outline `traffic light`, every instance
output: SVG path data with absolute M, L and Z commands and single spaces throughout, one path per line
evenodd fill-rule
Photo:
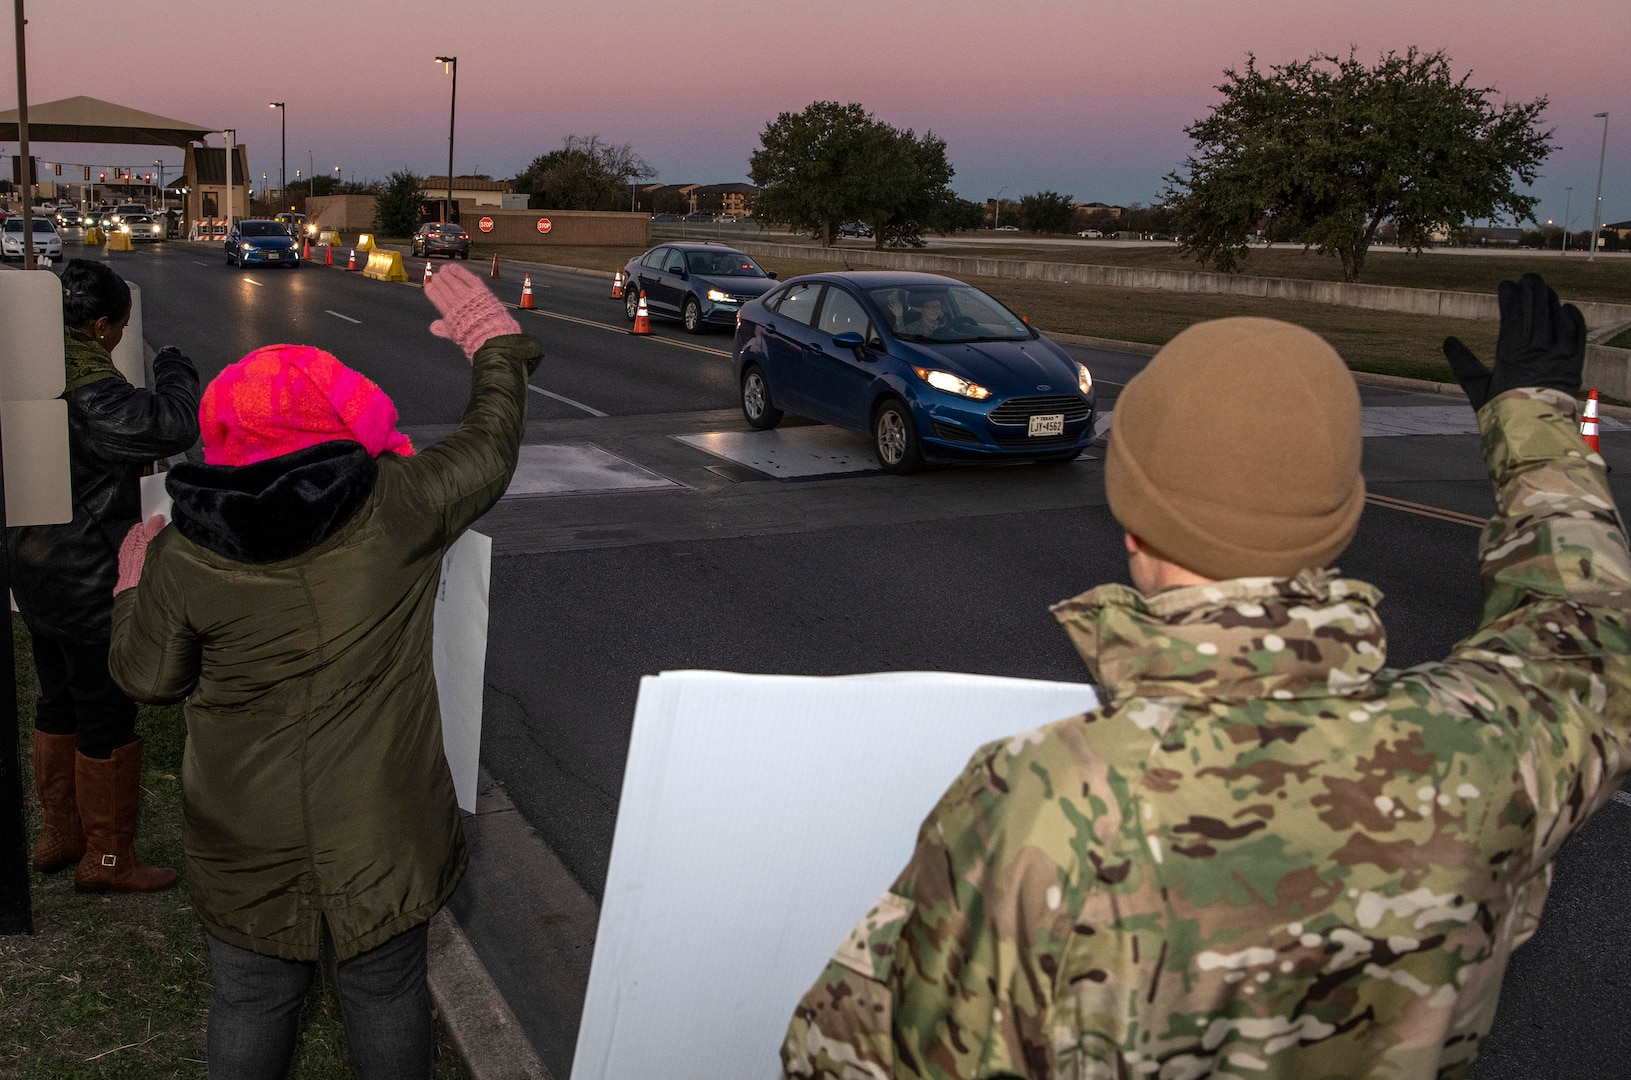
M 88 166 L 83 166 L 83 180 L 88 182 L 90 180 L 91 168 Z
M 105 182 L 106 178 L 106 174 L 104 170 L 103 172 L 99 172 L 98 177 L 99 182 Z
M 62 174 L 62 166 L 59 162 L 55 166 L 55 175 L 60 177 Z

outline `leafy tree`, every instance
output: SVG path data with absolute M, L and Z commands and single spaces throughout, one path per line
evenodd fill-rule
M 1043 191 L 1023 196 L 1019 203 L 1019 225 L 1029 231 L 1039 233 L 1062 233 L 1070 231 L 1075 217 L 1074 198 L 1051 191 Z
M 947 185 L 954 172 L 946 158 L 944 141 L 927 132 L 920 137 L 877 120 L 858 103 L 814 102 L 800 113 L 782 113 L 761 132 L 761 146 L 750 157 L 750 179 L 761 188 L 755 208 L 755 219 L 788 225 L 830 245 L 843 221 L 858 220 L 872 224 L 876 246 L 921 246 L 921 229 L 953 197 Z
M 393 172 L 386 178 L 376 198 L 376 215 L 379 231 L 386 236 L 411 236 L 418 227 L 418 210 L 422 197 L 421 192 L 422 178 L 406 168 Z
M 1260 71 L 1250 55 L 1243 71 L 1226 69 L 1220 105 L 1185 130 L 1196 145 L 1180 171 L 1169 174 L 1163 197 L 1190 253 L 1228 273 L 1237 270 L 1261 218 L 1272 213 L 1277 228 L 1340 260 L 1345 281 L 1357 281 L 1378 228 L 1391 219 L 1398 227 L 1401 245 L 1419 253 L 1430 231 L 1474 219 L 1532 220 L 1536 197 L 1519 194 L 1514 181 L 1531 184 L 1551 147 L 1552 133 L 1537 127 L 1548 100 L 1493 103 L 1494 89 L 1472 86 L 1470 73 L 1456 80 L 1445 52 L 1422 53 L 1413 47 L 1404 56 L 1390 51 L 1372 69 L 1351 54 L 1345 59 L 1325 54 Z
M 635 153 L 630 144 L 615 145 L 602 142 L 597 134 L 587 136 L 567 135 L 561 148 L 537 157 L 513 181 L 516 191 L 529 194 L 529 208 L 538 209 L 613 211 L 628 208 L 630 183 L 653 177 L 657 170 Z
M 953 198 L 942 204 L 927 222 L 928 227 L 943 236 L 959 231 L 979 229 L 985 221 L 985 204 L 960 198 Z

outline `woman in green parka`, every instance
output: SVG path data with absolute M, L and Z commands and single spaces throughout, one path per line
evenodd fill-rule
M 214 982 L 207 1037 L 210 1077 L 283 1077 L 293 1054 L 299 1010 L 326 937 L 338 962 L 338 983 L 352 1052 L 364 1077 L 428 1077 L 434 1041 L 425 977 L 427 920 L 445 903 L 465 870 L 466 852 L 442 739 L 431 657 L 433 603 L 443 554 L 505 491 L 515 467 L 524 423 L 527 379 L 542 354 L 480 281 L 452 266 L 425 287 L 441 314 L 431 331 L 456 342 L 472 360 L 472 393 L 459 431 L 418 454 L 395 427 L 395 408 L 379 388 L 326 353 L 305 346 L 270 346 L 229 367 L 206 389 L 200 413 L 206 461 L 169 472 L 174 528 L 153 519 L 127 537 L 113 614 L 112 671 L 125 690 L 143 702 L 185 699 L 188 736 L 183 770 L 185 875 L 208 935 Z

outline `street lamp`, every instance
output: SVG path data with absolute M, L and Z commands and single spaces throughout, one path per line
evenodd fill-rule
M 1001 195 L 1006 189 L 1006 185 L 1000 188 L 994 200 L 995 209 L 993 227 L 994 231 L 1000 224 L 1000 203 Z
M 284 195 L 286 184 L 286 106 L 283 101 L 269 102 L 269 107 L 280 109 L 281 134 L 280 157 L 280 176 L 279 201 L 281 202 Z
M 454 125 L 456 114 L 456 96 L 457 58 L 452 56 L 436 56 L 434 62 L 444 63 L 444 71 L 449 72 L 452 78 L 450 102 L 449 150 L 446 201 L 443 208 L 441 219 L 444 223 L 451 220 L 452 206 L 454 134 Z
M 1570 214 L 1570 210 L 1572 206 L 1572 186 L 1566 188 L 1566 205 L 1563 232 L 1563 239 L 1560 255 L 1566 255 L 1569 230 L 1571 219 Z
M 1588 262 L 1594 261 L 1597 250 L 1601 219 L 1601 188 L 1606 147 L 1607 126 L 1608 112 L 1594 114 L 1594 118 L 1603 118 L 1603 132 L 1596 192 L 1593 208 L 1593 226 L 1590 251 L 1588 257 Z

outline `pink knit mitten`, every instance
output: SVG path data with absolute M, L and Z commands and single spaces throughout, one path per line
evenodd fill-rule
M 432 322 L 430 329 L 433 334 L 454 341 L 469 359 L 487 341 L 495 337 L 522 332 L 517 322 L 479 279 L 461 266 L 451 265 L 425 283 L 424 291 L 443 318 Z
M 166 526 L 166 519 L 161 515 L 155 515 L 144 522 L 139 522 L 130 529 L 122 542 L 117 558 L 118 573 L 113 592 L 115 596 L 125 590 L 138 585 L 144 564 L 148 543 Z

